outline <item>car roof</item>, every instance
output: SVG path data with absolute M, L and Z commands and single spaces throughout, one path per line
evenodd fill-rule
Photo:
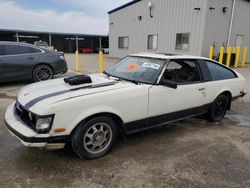
M 166 59 L 201 59 L 210 60 L 209 58 L 197 56 L 187 55 L 176 54 L 166 53 L 146 53 L 142 52 L 140 53 L 135 54 L 131 54 L 128 56 L 144 57 L 149 58 Z
M 29 47 L 35 48 L 39 49 L 43 51 L 47 51 L 47 49 L 40 46 L 37 46 L 29 43 L 23 42 L 19 42 L 5 41 L 0 41 L 0 45 L 17 45 Z
M 34 47 L 34 45 L 29 43 L 22 42 L 18 42 L 6 41 L 0 41 L 0 45 L 6 45 L 8 44 L 12 45 L 10 44 L 14 45 L 13 44 L 25 46 L 29 46 Z

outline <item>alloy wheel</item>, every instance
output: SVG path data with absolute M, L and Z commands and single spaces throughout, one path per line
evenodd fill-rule
M 36 74 L 37 75 L 35 75 L 38 81 L 43 81 L 51 79 L 53 76 L 53 72 L 51 68 L 47 66 L 41 66 L 37 69 Z
M 97 123 L 93 125 L 86 131 L 86 133 L 83 139 L 84 148 L 90 153 L 96 154 L 101 152 L 105 150 L 110 144 L 112 136 L 112 132 L 111 128 L 108 124 L 104 123 Z

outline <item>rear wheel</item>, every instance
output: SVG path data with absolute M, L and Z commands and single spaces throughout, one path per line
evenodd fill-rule
M 33 80 L 37 82 L 42 81 L 48 80 L 53 78 L 54 74 L 53 75 L 53 71 L 51 67 L 47 65 L 39 65 L 36 67 L 35 68 L 33 72 Z
M 109 117 L 104 116 L 100 116 L 92 119 L 85 123 L 84 124 L 80 124 L 74 132 L 71 141 L 73 149 L 75 152 L 80 158 L 93 159 L 103 156 L 108 153 L 116 141 L 117 135 L 116 125 L 113 119 Z
M 211 106 L 208 113 L 208 120 L 212 122 L 218 122 L 222 120 L 225 115 L 228 108 L 229 102 L 228 97 L 224 95 L 221 95 L 217 97 Z

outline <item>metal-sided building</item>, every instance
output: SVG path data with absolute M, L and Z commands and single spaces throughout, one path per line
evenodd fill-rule
M 250 0 L 135 0 L 129 3 L 110 11 L 109 14 L 109 33 L 110 55 L 113 57 L 122 57 L 130 53 L 145 52 L 173 53 L 182 54 L 186 54 L 202 56 L 208 56 L 210 46 L 214 45 L 214 55 L 218 55 L 221 46 L 227 47 L 230 46 L 250 47 Z M 250 62 L 250 55 L 246 61 Z
M 59 33 L 53 32 L 31 31 L 21 30 L 11 29 L 0 29 L 0 41 L 8 41 L 25 42 L 29 43 L 34 44 L 35 41 L 39 41 L 39 40 L 47 42 L 49 46 L 53 46 L 56 50 L 62 51 L 66 53 L 74 53 L 77 47 L 78 48 L 88 48 L 92 50 L 92 52 L 97 52 L 98 50 L 99 49 L 103 47 L 108 48 L 109 43 L 108 38 L 108 36 L 102 35 L 95 35 L 76 33 Z

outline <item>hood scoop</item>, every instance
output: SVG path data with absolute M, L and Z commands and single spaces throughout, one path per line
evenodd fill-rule
M 79 85 L 83 84 L 92 83 L 91 77 L 86 75 L 78 75 L 76 76 L 75 76 L 64 78 L 64 82 L 69 84 L 70 85 Z

